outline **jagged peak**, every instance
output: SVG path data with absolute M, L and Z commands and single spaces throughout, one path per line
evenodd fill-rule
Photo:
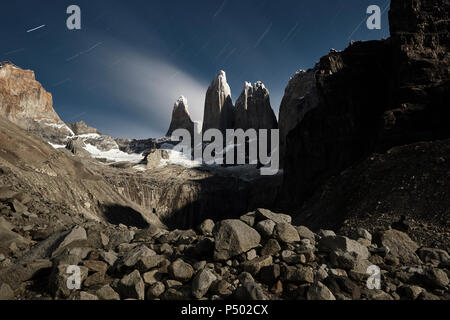
M 226 80 L 226 72 L 222 70 L 220 70 L 217 75 L 216 77 L 219 78 L 225 78 Z
M 183 96 L 180 96 L 176 102 L 175 103 L 175 107 L 177 107 L 181 105 L 185 106 L 187 108 L 188 105 L 187 98 Z
M 181 95 L 175 103 L 174 106 L 174 111 L 179 110 L 180 108 L 184 110 L 189 117 L 190 117 L 190 114 L 188 108 L 188 101 L 186 97 L 182 96 Z

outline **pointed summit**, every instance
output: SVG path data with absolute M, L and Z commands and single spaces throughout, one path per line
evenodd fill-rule
M 257 82 L 253 85 L 249 82 L 245 82 L 243 90 L 236 102 L 235 117 L 235 128 L 247 130 L 248 129 L 274 129 L 278 128 L 277 120 L 270 103 L 269 91 L 266 88 L 262 82 Z
M 231 89 L 227 82 L 226 74 L 224 71 L 220 71 L 212 82 L 206 94 L 203 127 L 203 132 L 213 128 L 225 131 L 226 129 L 234 127 L 234 108 L 231 97 Z
M 185 129 L 189 131 L 192 137 L 194 130 L 194 123 L 191 119 L 188 109 L 188 105 L 187 100 L 183 95 L 175 102 L 174 106 L 171 123 L 168 131 L 166 136 L 170 137 L 175 130 L 180 129 Z

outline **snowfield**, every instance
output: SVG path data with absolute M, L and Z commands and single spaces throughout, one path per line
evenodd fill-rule
M 86 144 L 85 150 L 89 152 L 93 158 L 99 158 L 106 159 L 111 161 L 120 162 L 125 162 L 125 161 L 133 163 L 137 163 L 141 162 L 144 158 L 143 154 L 129 154 L 119 150 L 120 149 L 114 149 L 107 151 L 101 151 L 96 147 L 90 144 Z

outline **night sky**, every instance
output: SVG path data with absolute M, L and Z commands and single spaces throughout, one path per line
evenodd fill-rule
M 69 1 L 61 0 L 15 0 L 2 1 L 0 15 L 0 61 L 9 60 L 22 68 L 34 70 L 38 79 L 53 96 L 55 109 L 64 121 L 73 122 L 83 120 L 106 134 L 116 137 L 145 138 L 162 136 L 168 128 L 174 102 L 181 95 L 186 95 L 193 120 L 202 121 L 204 98 L 208 86 L 219 70 L 226 70 L 234 101 L 240 95 L 244 81 L 263 81 L 271 93 L 272 106 L 277 114 L 284 90 L 291 76 L 300 69 L 309 69 L 332 48 L 342 51 L 351 40 L 369 40 L 389 37 L 388 16 L 389 0 L 182 0 L 130 0 L 126 1 L 112 0 Z M 382 30 L 368 30 L 366 26 L 366 7 L 376 4 L 383 10 Z M 66 28 L 66 8 L 72 4 L 80 5 L 82 30 L 72 31 Z M 39 30 L 26 32 L 43 25 Z

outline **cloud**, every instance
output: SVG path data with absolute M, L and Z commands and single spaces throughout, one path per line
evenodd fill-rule
M 127 110 L 136 114 L 148 121 L 148 130 L 160 135 L 165 134 L 170 124 L 174 103 L 182 95 L 188 99 L 189 111 L 193 121 L 203 121 L 204 101 L 208 84 L 189 74 L 180 67 L 164 59 L 144 53 L 134 48 L 118 42 L 110 41 L 104 41 L 104 49 L 101 53 L 101 66 L 95 66 L 97 72 L 105 75 L 106 83 L 101 84 L 100 88 L 95 88 L 97 93 L 112 94 L 116 105 L 123 105 L 123 113 Z

